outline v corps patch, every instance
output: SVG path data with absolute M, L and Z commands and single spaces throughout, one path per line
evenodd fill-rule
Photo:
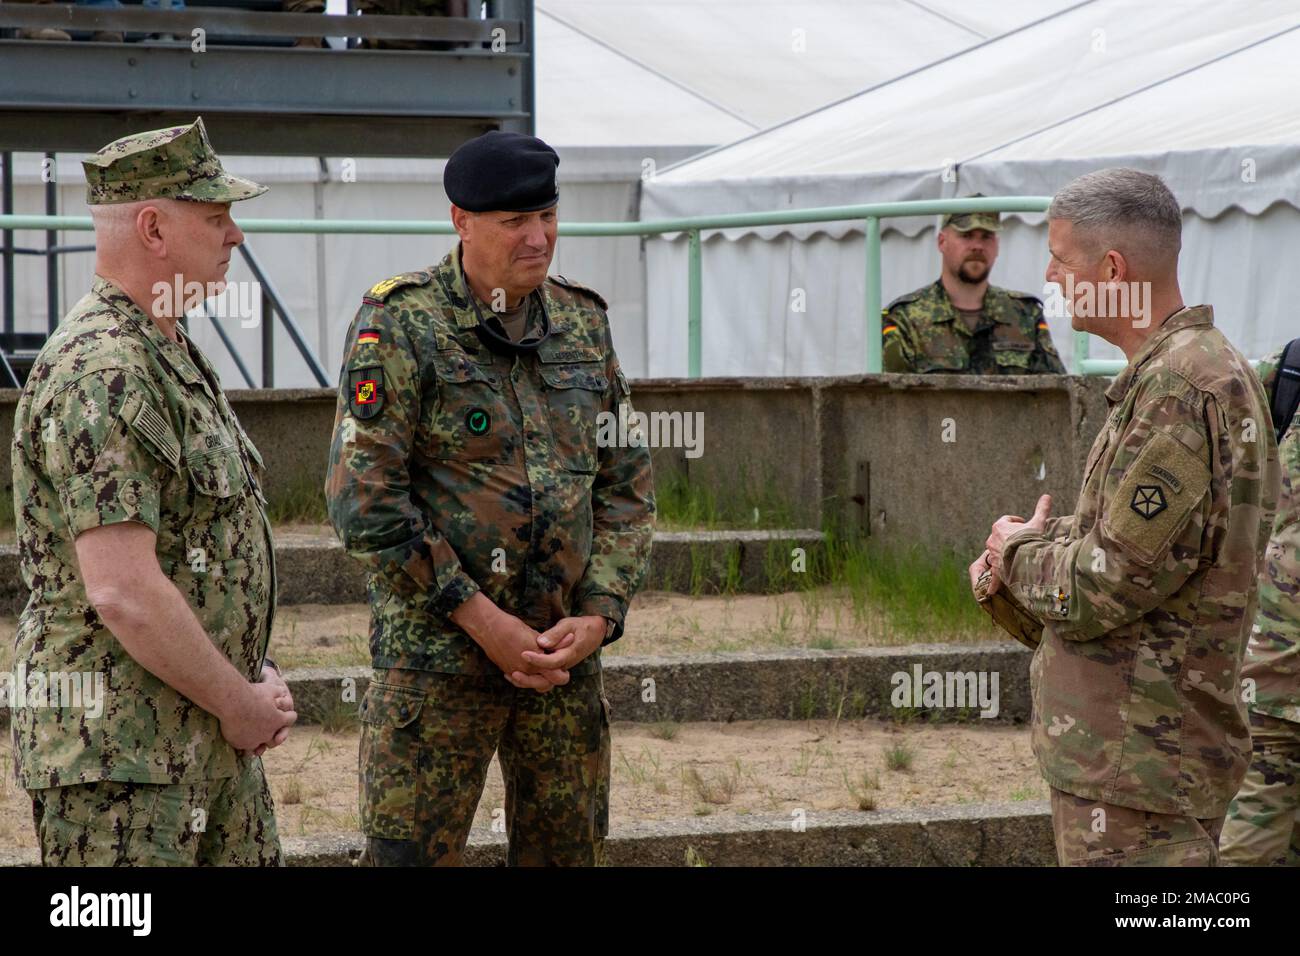
M 376 417 L 383 408 L 384 401 L 383 366 L 369 366 L 350 370 L 347 374 L 348 404 L 350 412 L 357 419 L 366 420 Z

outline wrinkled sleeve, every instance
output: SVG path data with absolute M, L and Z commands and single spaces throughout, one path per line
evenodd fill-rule
M 433 528 L 412 498 L 410 463 L 419 428 L 422 384 L 419 358 L 399 319 L 382 306 L 363 303 L 351 325 L 346 342 L 325 489 L 329 518 L 345 550 L 371 573 L 380 577 L 393 592 L 412 602 L 423 602 L 431 613 L 447 616 L 480 589 L 464 570 L 452 546 Z M 377 381 L 382 406 L 370 417 L 358 417 L 352 410 L 353 393 L 359 380 Z
M 148 386 L 136 375 L 124 369 L 106 369 L 83 375 L 55 396 L 32 425 L 34 442 L 39 442 L 49 478 L 57 491 L 63 517 L 74 537 L 89 529 L 133 520 L 158 532 L 162 487 L 179 468 L 180 442 Z
M 1068 536 L 1073 519 L 1072 515 L 1051 516 L 1046 521 L 1042 537 L 1052 540 Z
M 1072 540 L 1054 539 L 1030 529 L 1013 534 L 1006 543 L 1002 562 L 1009 571 L 1005 584 L 1024 607 L 1053 627 L 1054 633 L 1068 640 L 1092 640 L 1142 617 L 1178 590 L 1198 566 L 1211 503 L 1210 449 L 1214 447 L 1205 414 L 1175 396 L 1154 396 L 1137 409 L 1120 442 L 1105 482 L 1106 509 L 1086 536 Z
M 890 373 L 906 373 L 915 371 L 915 346 L 911 339 L 911 329 L 907 319 L 896 311 L 886 310 L 882 318 L 882 371 Z
M 592 490 L 593 538 L 589 563 L 575 590 L 575 613 L 579 615 L 600 615 L 614 622 L 615 627 L 606 644 L 622 636 L 628 604 L 644 581 L 649 565 L 655 518 L 655 507 L 650 451 L 646 442 L 621 447 L 614 443 L 598 449 L 598 467 Z M 611 345 L 608 350 L 611 387 L 604 410 L 618 416 L 618 405 L 627 405 L 627 420 L 631 421 L 633 412 L 630 388 Z

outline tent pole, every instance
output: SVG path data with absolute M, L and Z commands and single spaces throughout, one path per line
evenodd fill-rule
M 882 370 L 882 333 L 881 329 L 882 313 L 881 290 L 881 242 L 880 221 L 878 217 L 872 216 L 865 219 L 866 275 L 865 279 L 866 337 L 866 370 L 868 374 L 879 374 Z
M 702 279 L 701 240 L 700 229 L 688 230 L 688 375 L 692 378 L 700 378 L 702 374 Z

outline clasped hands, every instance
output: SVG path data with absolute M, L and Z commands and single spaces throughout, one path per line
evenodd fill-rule
M 1007 539 L 1012 535 L 1027 528 L 1032 528 L 1040 532 L 1044 531 L 1051 510 L 1051 496 L 1044 494 L 1039 498 L 1032 517 L 1027 520 L 1019 516 L 1003 515 L 994 522 L 983 553 L 969 566 L 970 583 L 973 592 L 981 574 L 987 569 L 993 572 L 986 593 L 993 594 L 1001 584 L 1002 556 Z
M 499 608 L 479 591 L 464 603 L 450 616 L 484 651 L 512 685 L 541 693 L 569 682 L 569 670 L 598 649 L 603 644 L 607 629 L 607 619 L 598 615 L 565 617 L 545 631 L 539 633 L 519 618 Z

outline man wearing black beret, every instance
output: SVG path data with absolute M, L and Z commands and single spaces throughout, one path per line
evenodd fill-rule
M 511 865 L 595 865 L 607 832 L 610 760 L 609 707 L 602 684 L 599 648 L 621 636 L 625 615 L 647 567 L 655 513 L 649 452 L 642 442 L 619 448 L 608 422 L 631 419 L 630 392 L 614 350 L 604 300 L 590 289 L 548 274 L 557 236 L 557 154 L 532 136 L 492 131 L 461 146 L 448 161 L 443 180 L 460 244 L 436 266 L 384 280 L 368 290 L 348 334 L 326 489 L 331 520 L 346 550 L 369 570 L 374 677 L 361 707 L 360 814 L 367 845 L 362 861 L 374 865 L 459 864 L 493 754 L 498 752 L 505 784 L 504 817 Z

